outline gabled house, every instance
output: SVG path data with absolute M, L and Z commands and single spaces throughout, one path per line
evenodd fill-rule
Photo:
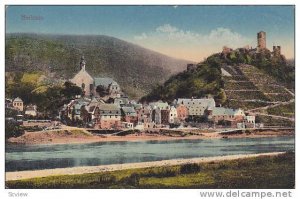
M 111 97 L 116 98 L 116 97 L 120 97 L 121 93 L 121 89 L 117 82 L 112 79 L 113 78 L 105 77 L 96 77 L 95 79 L 94 77 L 94 82 L 95 90 L 96 90 L 98 86 L 102 86 L 103 88 L 107 90 L 107 94 Z M 98 94 L 99 93 L 95 92 L 96 96 L 98 96 Z
M 152 110 L 150 106 L 145 104 L 146 105 L 141 106 L 143 107 L 138 107 L 136 110 L 138 122 L 145 123 L 150 123 L 152 121 L 152 117 L 151 116 Z
M 177 112 L 177 116 L 179 120 L 179 121 L 183 122 L 184 121 L 188 118 L 188 111 L 187 107 L 183 104 L 178 104 L 176 107 Z
M 25 115 L 32 116 L 34 117 L 37 116 L 37 106 L 35 105 L 31 105 L 33 104 L 26 106 L 25 111 Z
M 122 121 L 135 124 L 139 121 L 138 120 L 137 114 L 134 108 L 132 107 L 122 107 L 121 109 L 122 117 Z
M 107 129 L 112 129 L 112 128 L 116 129 L 121 127 L 121 112 L 120 107 L 113 104 L 101 104 L 99 107 L 100 113 L 100 117 L 98 121 L 95 125 L 96 128 Z
M 237 123 L 243 122 L 245 117 L 245 114 L 243 110 L 241 109 L 233 109 L 221 107 L 213 107 L 208 113 L 208 119 L 216 123 L 223 122 L 233 127 L 236 127 Z
M 177 101 L 177 106 L 180 104 L 184 105 L 188 110 L 189 117 L 190 116 L 201 116 L 205 115 L 205 111 L 209 108 L 215 107 L 216 106 L 215 101 L 213 98 L 209 98 L 193 99 L 194 98 L 189 99 L 183 98 L 179 98 Z

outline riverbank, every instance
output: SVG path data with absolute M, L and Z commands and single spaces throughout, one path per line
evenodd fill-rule
M 182 160 L 172 160 L 152 162 L 123 164 L 119 165 L 108 165 L 92 167 L 82 167 L 34 171 L 6 172 L 6 187 L 11 188 L 232 188 L 293 188 L 295 181 L 295 153 L 276 153 L 270 153 L 213 157 L 205 158 L 197 158 Z
M 6 180 L 8 181 L 13 180 L 17 180 L 31 178 L 51 176 L 60 175 L 71 175 L 89 173 L 103 172 L 121 170 L 153 167 L 168 166 L 187 164 L 196 163 L 202 163 L 214 161 L 218 162 L 228 160 L 233 160 L 245 158 L 265 156 L 272 156 L 276 155 L 283 154 L 283 152 L 274 152 L 272 153 L 249 154 L 243 155 L 230 155 L 226 156 L 206 157 L 201 158 L 181 159 L 166 160 L 160 161 L 144 162 L 134 163 L 116 164 L 108 165 L 94 166 L 74 167 L 66 168 L 48 169 L 40 170 L 26 171 L 6 172 Z
M 109 135 L 98 135 L 92 134 L 85 130 L 81 129 L 76 129 L 74 128 L 70 130 L 57 130 L 34 132 L 27 132 L 23 135 L 19 137 L 13 138 L 9 138 L 7 142 L 9 144 L 26 144 L 30 145 L 39 144 L 68 144 L 85 143 L 102 142 L 125 141 L 149 141 L 154 140 L 158 141 L 171 140 L 185 140 L 189 139 L 193 140 L 198 139 L 210 139 L 233 138 L 250 138 L 265 137 L 288 136 L 294 136 L 294 130 L 252 130 L 248 130 L 233 132 L 224 132 L 222 133 L 210 130 L 211 131 L 203 130 L 188 130 L 172 131 L 170 130 L 166 132 L 157 130 L 151 131 L 147 131 L 136 133 L 131 134 L 123 136 Z

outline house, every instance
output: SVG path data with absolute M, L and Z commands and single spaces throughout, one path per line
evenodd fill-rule
M 212 98 L 204 98 L 198 99 L 190 98 L 192 99 L 179 98 L 177 101 L 177 105 L 181 104 L 185 106 L 188 110 L 189 117 L 190 116 L 201 116 L 205 115 L 205 112 L 208 108 L 215 107 L 215 100 Z
M 37 106 L 35 105 L 28 105 L 27 107 L 26 105 L 25 111 L 25 115 L 33 116 L 33 117 L 37 116 Z
M 169 116 L 169 121 L 167 121 L 171 124 L 175 123 L 177 120 L 178 119 L 177 110 L 174 106 L 172 106 L 170 107 Z
M 94 85 L 96 90 L 98 86 L 102 86 L 103 88 L 107 90 L 109 96 L 114 98 L 119 97 L 120 97 L 121 93 L 121 89 L 117 82 L 115 82 L 112 78 L 106 77 L 98 77 L 94 78 Z M 96 93 L 95 91 L 96 96 L 98 95 L 97 91 Z
M 134 128 L 134 124 L 129 122 L 121 122 L 121 125 L 123 129 L 133 129 Z
M 121 107 L 124 106 L 128 105 L 130 103 L 128 97 L 117 97 L 115 98 L 114 99 L 114 104 L 121 106 Z
M 138 121 L 137 113 L 136 112 L 134 108 L 132 107 L 122 107 L 121 109 L 122 117 L 122 121 L 124 121 L 130 123 L 136 124 Z
M 245 117 L 245 114 L 243 110 L 241 109 L 233 109 L 221 107 L 213 107 L 209 113 L 208 118 L 209 119 L 214 122 L 217 123 L 223 122 L 227 125 L 229 125 L 233 127 L 235 126 L 236 128 L 237 123 L 243 122 Z
M 159 125 L 160 124 L 162 124 L 162 120 L 163 119 L 164 125 L 165 124 L 167 124 L 169 119 L 169 107 L 168 103 L 160 101 L 156 102 L 153 102 L 149 103 L 150 106 L 152 110 L 151 114 L 152 122 Z M 163 117 L 165 118 L 162 118 L 162 116 L 162 112 L 163 112 Z
M 177 112 L 177 116 L 180 122 L 181 121 L 185 121 L 186 119 L 187 117 L 188 119 L 188 110 L 186 106 L 182 104 L 178 104 L 176 107 Z
M 253 115 L 247 115 L 249 116 L 245 116 L 245 126 L 248 128 L 255 128 L 256 124 L 255 123 L 255 116 Z
M 152 122 L 158 125 L 161 124 L 161 109 L 158 107 L 154 106 L 152 109 L 151 114 L 151 122 Z
M 161 112 L 161 124 L 168 125 L 169 124 L 170 114 L 170 109 L 162 109 Z
M 73 100 L 71 100 L 69 104 L 65 107 L 65 113 L 66 113 L 68 118 L 73 121 L 78 120 L 82 120 L 81 114 L 82 116 L 82 110 L 80 109 L 85 108 L 86 110 L 86 107 L 89 103 L 90 105 L 91 100 L 87 98 L 82 97 L 82 98 L 77 99 Z
M 23 102 L 21 98 L 18 97 L 14 99 L 12 105 L 13 103 L 13 108 L 18 109 L 16 110 L 23 111 L 24 110 L 24 106 Z
M 140 106 L 136 108 L 136 110 L 138 122 L 145 123 L 150 123 L 152 120 L 152 110 L 150 106 L 148 105 L 142 105 L 144 106 Z
M 98 121 L 95 125 L 96 128 L 106 129 L 119 128 L 121 127 L 121 112 L 120 107 L 113 104 L 102 104 L 99 106 L 100 112 L 100 117 Z
M 6 98 L 5 101 L 5 108 L 9 108 L 13 107 L 13 100 L 8 98 Z
M 149 104 L 152 109 L 155 108 L 161 108 L 159 109 L 164 110 L 169 109 L 169 107 L 168 103 L 160 101 L 156 102 L 153 102 L 149 103 Z
M 85 107 L 88 112 L 90 120 L 93 124 L 97 123 L 97 119 L 98 120 L 100 115 L 100 111 L 99 107 L 101 104 L 105 104 L 105 102 L 103 100 L 95 98 L 94 96 L 92 99 Z

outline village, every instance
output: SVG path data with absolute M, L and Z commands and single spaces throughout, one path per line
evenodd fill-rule
M 84 57 L 81 57 L 80 66 L 80 71 L 69 81 L 81 88 L 84 94 L 78 96 L 60 109 L 57 117 L 57 121 L 52 128 L 58 128 L 57 122 L 69 126 L 74 126 L 92 129 L 113 130 L 137 129 L 139 130 L 159 128 L 177 128 L 194 127 L 204 129 L 226 128 L 239 129 L 262 127 L 264 124 L 255 124 L 255 115 L 248 115 L 241 109 L 234 109 L 217 106 L 213 96 L 207 96 L 199 99 L 193 98 L 179 98 L 170 103 L 158 101 L 142 104 L 128 98 L 123 92 L 119 84 L 111 78 L 105 77 L 92 77 L 86 70 L 86 63 Z M 6 108 L 11 108 L 19 111 L 16 121 L 22 123 L 24 117 L 29 118 L 27 122 L 51 122 L 51 120 L 40 120 L 36 119 L 38 115 L 37 106 L 33 105 L 24 106 L 23 100 L 18 97 L 14 99 L 6 99 Z M 187 70 L 190 70 L 191 64 L 187 64 Z

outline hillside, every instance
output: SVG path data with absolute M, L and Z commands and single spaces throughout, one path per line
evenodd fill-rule
M 5 67 L 7 72 L 43 72 L 46 76 L 50 76 L 55 78 L 70 79 L 79 69 L 80 56 L 84 55 L 87 63 L 87 71 L 93 76 L 102 77 L 106 76 L 114 78 L 122 87 L 129 96 L 134 98 L 138 98 L 150 91 L 154 83 L 162 83 L 173 74 L 183 71 L 189 61 L 172 58 L 113 37 L 103 36 L 46 35 L 38 34 L 9 34 L 6 38 L 6 44 Z
M 222 104 L 226 101 L 226 97 L 223 89 L 224 83 L 221 75 L 220 60 L 216 55 L 212 55 L 205 61 L 196 65 L 191 69 L 177 74 L 173 76 L 169 79 L 162 85 L 157 85 L 148 95 L 144 96 L 141 100 L 142 102 L 147 101 L 163 100 L 164 101 L 171 102 L 175 99 L 182 97 L 186 97 L 189 98 L 193 97 L 198 98 L 204 97 L 207 95 L 213 95 L 218 104 Z
M 258 53 L 254 50 L 237 49 L 227 53 L 217 53 L 207 58 L 204 62 L 197 64 L 196 68 L 190 71 L 185 71 L 173 76 L 162 85 L 158 85 L 150 94 L 142 98 L 142 101 L 151 101 L 160 99 L 170 102 L 178 98 L 203 97 L 206 95 L 213 95 L 217 103 L 229 108 L 241 108 L 245 110 L 249 113 L 253 113 L 259 116 L 259 120 L 269 125 L 286 125 L 291 126 L 294 122 L 294 110 L 295 68 L 292 61 L 287 61 L 283 55 L 275 55 L 267 49 L 263 52 Z

